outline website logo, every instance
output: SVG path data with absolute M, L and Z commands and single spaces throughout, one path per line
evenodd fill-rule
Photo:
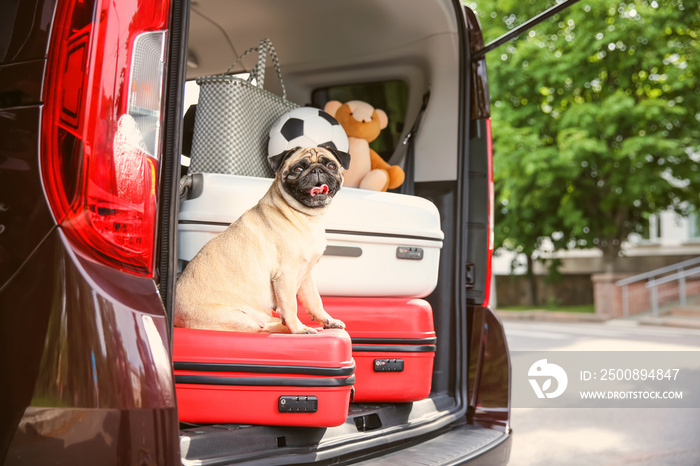
M 563 368 L 555 364 L 548 363 L 546 359 L 540 359 L 530 366 L 528 373 L 530 383 L 537 397 L 541 399 L 546 398 L 555 398 L 561 395 L 566 389 L 568 382 L 568 378 L 566 373 Z M 555 389 L 552 390 L 552 380 L 556 381 Z

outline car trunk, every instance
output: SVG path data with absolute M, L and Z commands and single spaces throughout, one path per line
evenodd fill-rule
M 500 324 L 488 308 L 490 261 L 489 191 L 490 181 L 488 94 L 470 92 L 470 78 L 480 65 L 474 69 L 467 58 L 481 36 L 473 17 L 455 0 L 360 0 L 351 2 L 250 0 L 197 0 L 180 5 L 175 1 L 169 48 L 169 74 L 160 220 L 159 266 L 161 295 L 170 314 L 178 265 L 178 179 L 187 172 L 188 158 L 181 168 L 179 137 L 183 136 L 182 153 L 189 154 L 191 123 L 180 118 L 196 100 L 191 93 L 194 78 L 225 72 L 247 48 L 256 46 L 262 38 L 270 38 L 277 50 L 288 98 L 300 105 L 321 105 L 333 95 L 352 95 L 352 90 L 380 83 L 399 82 L 405 86 L 393 143 L 380 154 L 391 164 L 402 164 L 408 178 L 399 192 L 428 199 L 438 208 L 443 236 L 436 289 L 425 298 L 432 307 L 437 340 L 430 397 L 407 403 L 351 403 L 345 424 L 331 428 L 220 424 L 181 424 L 180 445 L 183 464 L 227 464 L 235 462 L 266 464 L 361 461 L 385 454 L 392 462 L 429 460 L 436 464 L 474 459 L 501 464 L 510 448 L 501 449 L 496 459 L 486 453 L 495 445 L 510 442 L 508 422 L 509 398 L 507 349 Z M 281 93 L 275 73 L 269 69 L 265 87 L 275 93 Z M 245 60 L 233 72 L 250 72 L 256 60 Z M 467 29 L 468 24 L 476 25 L 477 31 Z M 385 96 L 391 106 L 392 96 Z

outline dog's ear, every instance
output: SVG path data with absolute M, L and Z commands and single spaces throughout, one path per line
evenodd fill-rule
M 340 162 L 342 167 L 346 170 L 349 168 L 350 164 L 351 157 L 349 153 L 337 150 L 336 149 L 335 154 L 336 156 Z
M 297 147 L 288 150 L 276 155 L 268 155 L 268 162 L 275 174 L 283 164 L 285 160 L 298 150 L 301 147 Z
M 342 167 L 346 170 L 349 168 L 351 157 L 349 153 L 338 150 L 333 143 L 328 144 L 323 144 L 320 146 L 328 150 L 333 153 L 336 158 L 340 163 Z

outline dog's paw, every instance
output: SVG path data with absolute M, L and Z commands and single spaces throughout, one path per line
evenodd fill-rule
M 340 320 L 332 318 L 328 318 L 324 323 L 324 328 L 327 329 L 334 328 L 341 329 L 345 329 L 345 324 Z
M 305 326 L 301 326 L 295 331 L 291 333 L 300 334 L 316 334 L 317 332 L 318 331 L 310 327 Z

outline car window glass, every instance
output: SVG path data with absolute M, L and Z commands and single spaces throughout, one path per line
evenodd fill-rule
M 328 101 L 337 100 L 343 103 L 352 100 L 359 100 L 367 102 L 376 108 L 380 108 L 386 112 L 389 120 L 388 127 L 382 131 L 377 139 L 369 145 L 386 161 L 390 158 L 399 142 L 404 127 L 408 96 L 408 85 L 402 81 L 395 80 L 391 81 L 335 86 L 317 89 L 312 93 L 312 101 L 315 106 L 323 108 Z

